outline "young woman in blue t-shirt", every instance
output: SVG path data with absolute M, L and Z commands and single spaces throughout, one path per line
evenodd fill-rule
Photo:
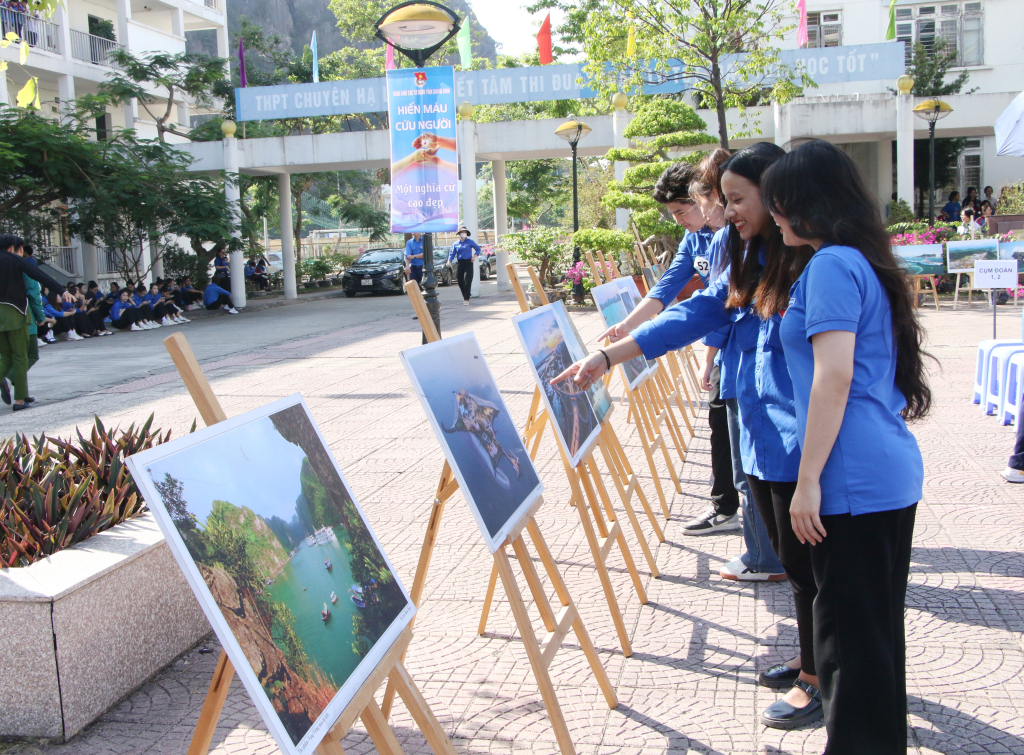
M 814 603 L 814 645 L 828 735 L 826 755 L 905 755 L 907 746 L 904 610 L 916 506 L 922 495 L 923 465 L 918 445 L 905 422 L 923 417 L 932 403 L 923 365 L 923 330 L 916 317 L 904 272 L 893 254 L 876 205 L 853 161 L 838 147 L 823 141 L 809 141 L 775 163 L 764 176 L 762 197 L 789 246 L 809 245 L 815 252 L 791 289 L 780 333 L 794 389 L 802 457 L 789 515 L 797 538 L 809 544 L 818 593 Z

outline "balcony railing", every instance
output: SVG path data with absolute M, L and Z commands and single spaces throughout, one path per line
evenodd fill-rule
M 103 66 L 120 69 L 120 67 L 112 57 L 114 50 L 125 47 L 114 41 L 79 31 L 71 30 L 71 54 L 73 58 Z
M 222 13 L 224 12 L 223 0 L 202 0 L 207 7 Z
M 75 276 L 79 274 L 76 268 L 74 251 L 72 247 L 43 247 L 38 251 L 39 258 L 56 269 L 70 276 Z
M 0 35 L 5 37 L 8 33 L 13 32 L 32 47 L 60 54 L 60 29 L 58 25 L 34 16 L 7 8 L 0 8 L 0 25 L 3 31 Z
M 111 248 L 100 246 L 96 246 L 97 264 L 99 274 L 117 273 L 120 271 L 119 264 L 119 256 L 116 250 Z

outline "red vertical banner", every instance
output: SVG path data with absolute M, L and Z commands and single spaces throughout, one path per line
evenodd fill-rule
M 550 12 L 546 17 L 536 37 L 538 44 L 539 55 L 541 64 L 546 65 L 551 64 L 553 59 L 552 54 L 551 28 L 550 17 Z

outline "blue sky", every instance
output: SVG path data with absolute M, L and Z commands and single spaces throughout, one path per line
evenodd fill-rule
M 299 475 L 304 454 L 299 447 L 285 441 L 275 429 L 269 417 L 263 417 L 156 462 L 148 467 L 154 480 L 160 483 L 166 471 L 184 483 L 184 498 L 189 503 L 189 510 L 203 523 L 211 510 L 213 500 L 225 500 L 239 507 L 246 506 L 266 519 L 276 515 L 289 522 L 294 514 L 295 502 L 301 491 Z

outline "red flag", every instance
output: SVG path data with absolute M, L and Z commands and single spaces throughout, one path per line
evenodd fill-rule
M 551 33 L 550 12 L 546 17 L 536 37 L 537 38 L 540 60 L 542 65 L 552 64 L 552 48 Z

